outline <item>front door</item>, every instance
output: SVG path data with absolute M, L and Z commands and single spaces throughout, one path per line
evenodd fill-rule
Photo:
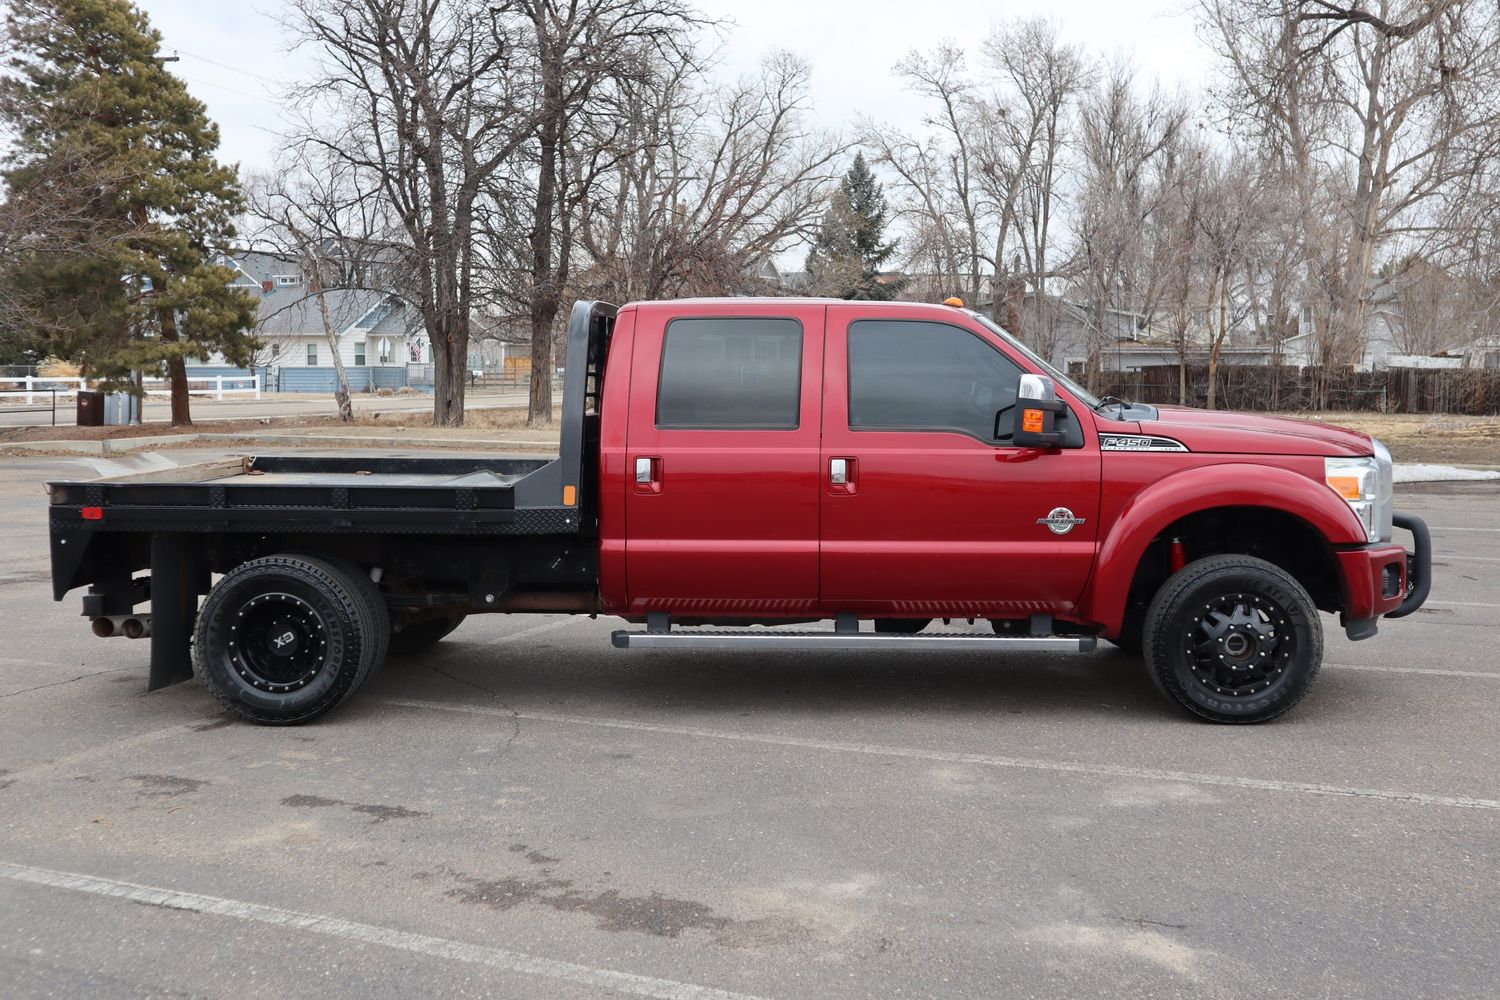
M 1080 597 L 1092 565 L 1097 535 L 1101 465 L 1094 428 L 1083 406 L 1064 397 L 1083 429 L 1083 448 L 1054 450 L 1018 448 L 995 438 L 997 413 L 1015 405 L 1021 368 L 980 324 L 956 309 L 950 321 L 933 321 L 931 310 L 912 311 L 910 319 L 893 319 L 891 306 L 881 306 L 878 320 L 869 308 L 852 304 L 829 307 L 825 355 L 825 402 L 823 415 L 821 589 L 823 611 L 898 617 L 1023 617 L 1032 613 L 1066 613 Z
M 626 478 L 626 587 L 632 612 L 666 611 L 688 617 L 772 617 L 815 613 L 818 599 L 819 432 L 824 304 L 794 304 L 762 316 L 730 301 L 643 306 L 637 314 L 632 359 Z

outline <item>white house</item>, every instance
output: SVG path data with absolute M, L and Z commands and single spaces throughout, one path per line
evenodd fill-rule
M 309 289 L 294 260 L 254 250 L 235 254 L 225 262 L 239 273 L 230 287 L 240 287 L 259 295 L 257 335 L 264 345 L 255 362 L 270 368 L 332 367 L 331 348 L 325 335 L 319 296 Z M 431 360 L 430 348 L 415 310 L 394 295 L 366 289 L 330 289 L 323 294 L 331 324 L 338 335 L 343 363 L 347 367 L 377 367 L 427 363 Z

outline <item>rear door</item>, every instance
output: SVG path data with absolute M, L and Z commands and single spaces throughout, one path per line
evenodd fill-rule
M 1021 365 L 1002 350 L 999 340 L 964 313 L 913 307 L 830 306 L 825 357 L 821 586 L 825 613 L 849 611 L 897 617 L 1012 617 L 1067 611 L 1081 594 L 1092 565 L 1097 534 L 1101 466 L 1092 421 L 1076 402 L 1068 401 L 1083 430 L 1083 448 L 1055 450 L 1019 448 L 995 437 L 996 414 L 1016 402 Z
M 734 617 L 797 615 L 815 612 L 818 603 L 819 453 L 824 304 L 723 301 L 642 306 L 637 314 L 632 362 L 626 474 L 626 584 L 631 612 L 666 611 L 685 616 Z

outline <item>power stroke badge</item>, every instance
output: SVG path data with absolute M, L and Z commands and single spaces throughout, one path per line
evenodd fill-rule
M 1053 534 L 1062 535 L 1069 533 L 1075 526 L 1084 524 L 1087 518 L 1075 517 L 1070 509 L 1065 507 L 1056 507 L 1051 510 L 1046 517 L 1037 519 L 1036 524 L 1046 526 Z

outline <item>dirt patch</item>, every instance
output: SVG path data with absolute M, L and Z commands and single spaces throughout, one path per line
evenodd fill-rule
M 429 816 L 429 813 L 409 809 L 399 805 L 364 804 L 312 795 L 293 795 L 281 800 L 281 804 L 290 807 L 311 808 L 344 807 L 353 812 L 373 816 L 372 823 L 379 823 L 394 819 L 420 818 Z
M 207 781 L 168 775 L 142 774 L 131 776 L 127 779 L 138 783 L 143 787 L 136 793 L 140 796 L 150 798 L 169 797 L 192 793 L 209 784 Z

